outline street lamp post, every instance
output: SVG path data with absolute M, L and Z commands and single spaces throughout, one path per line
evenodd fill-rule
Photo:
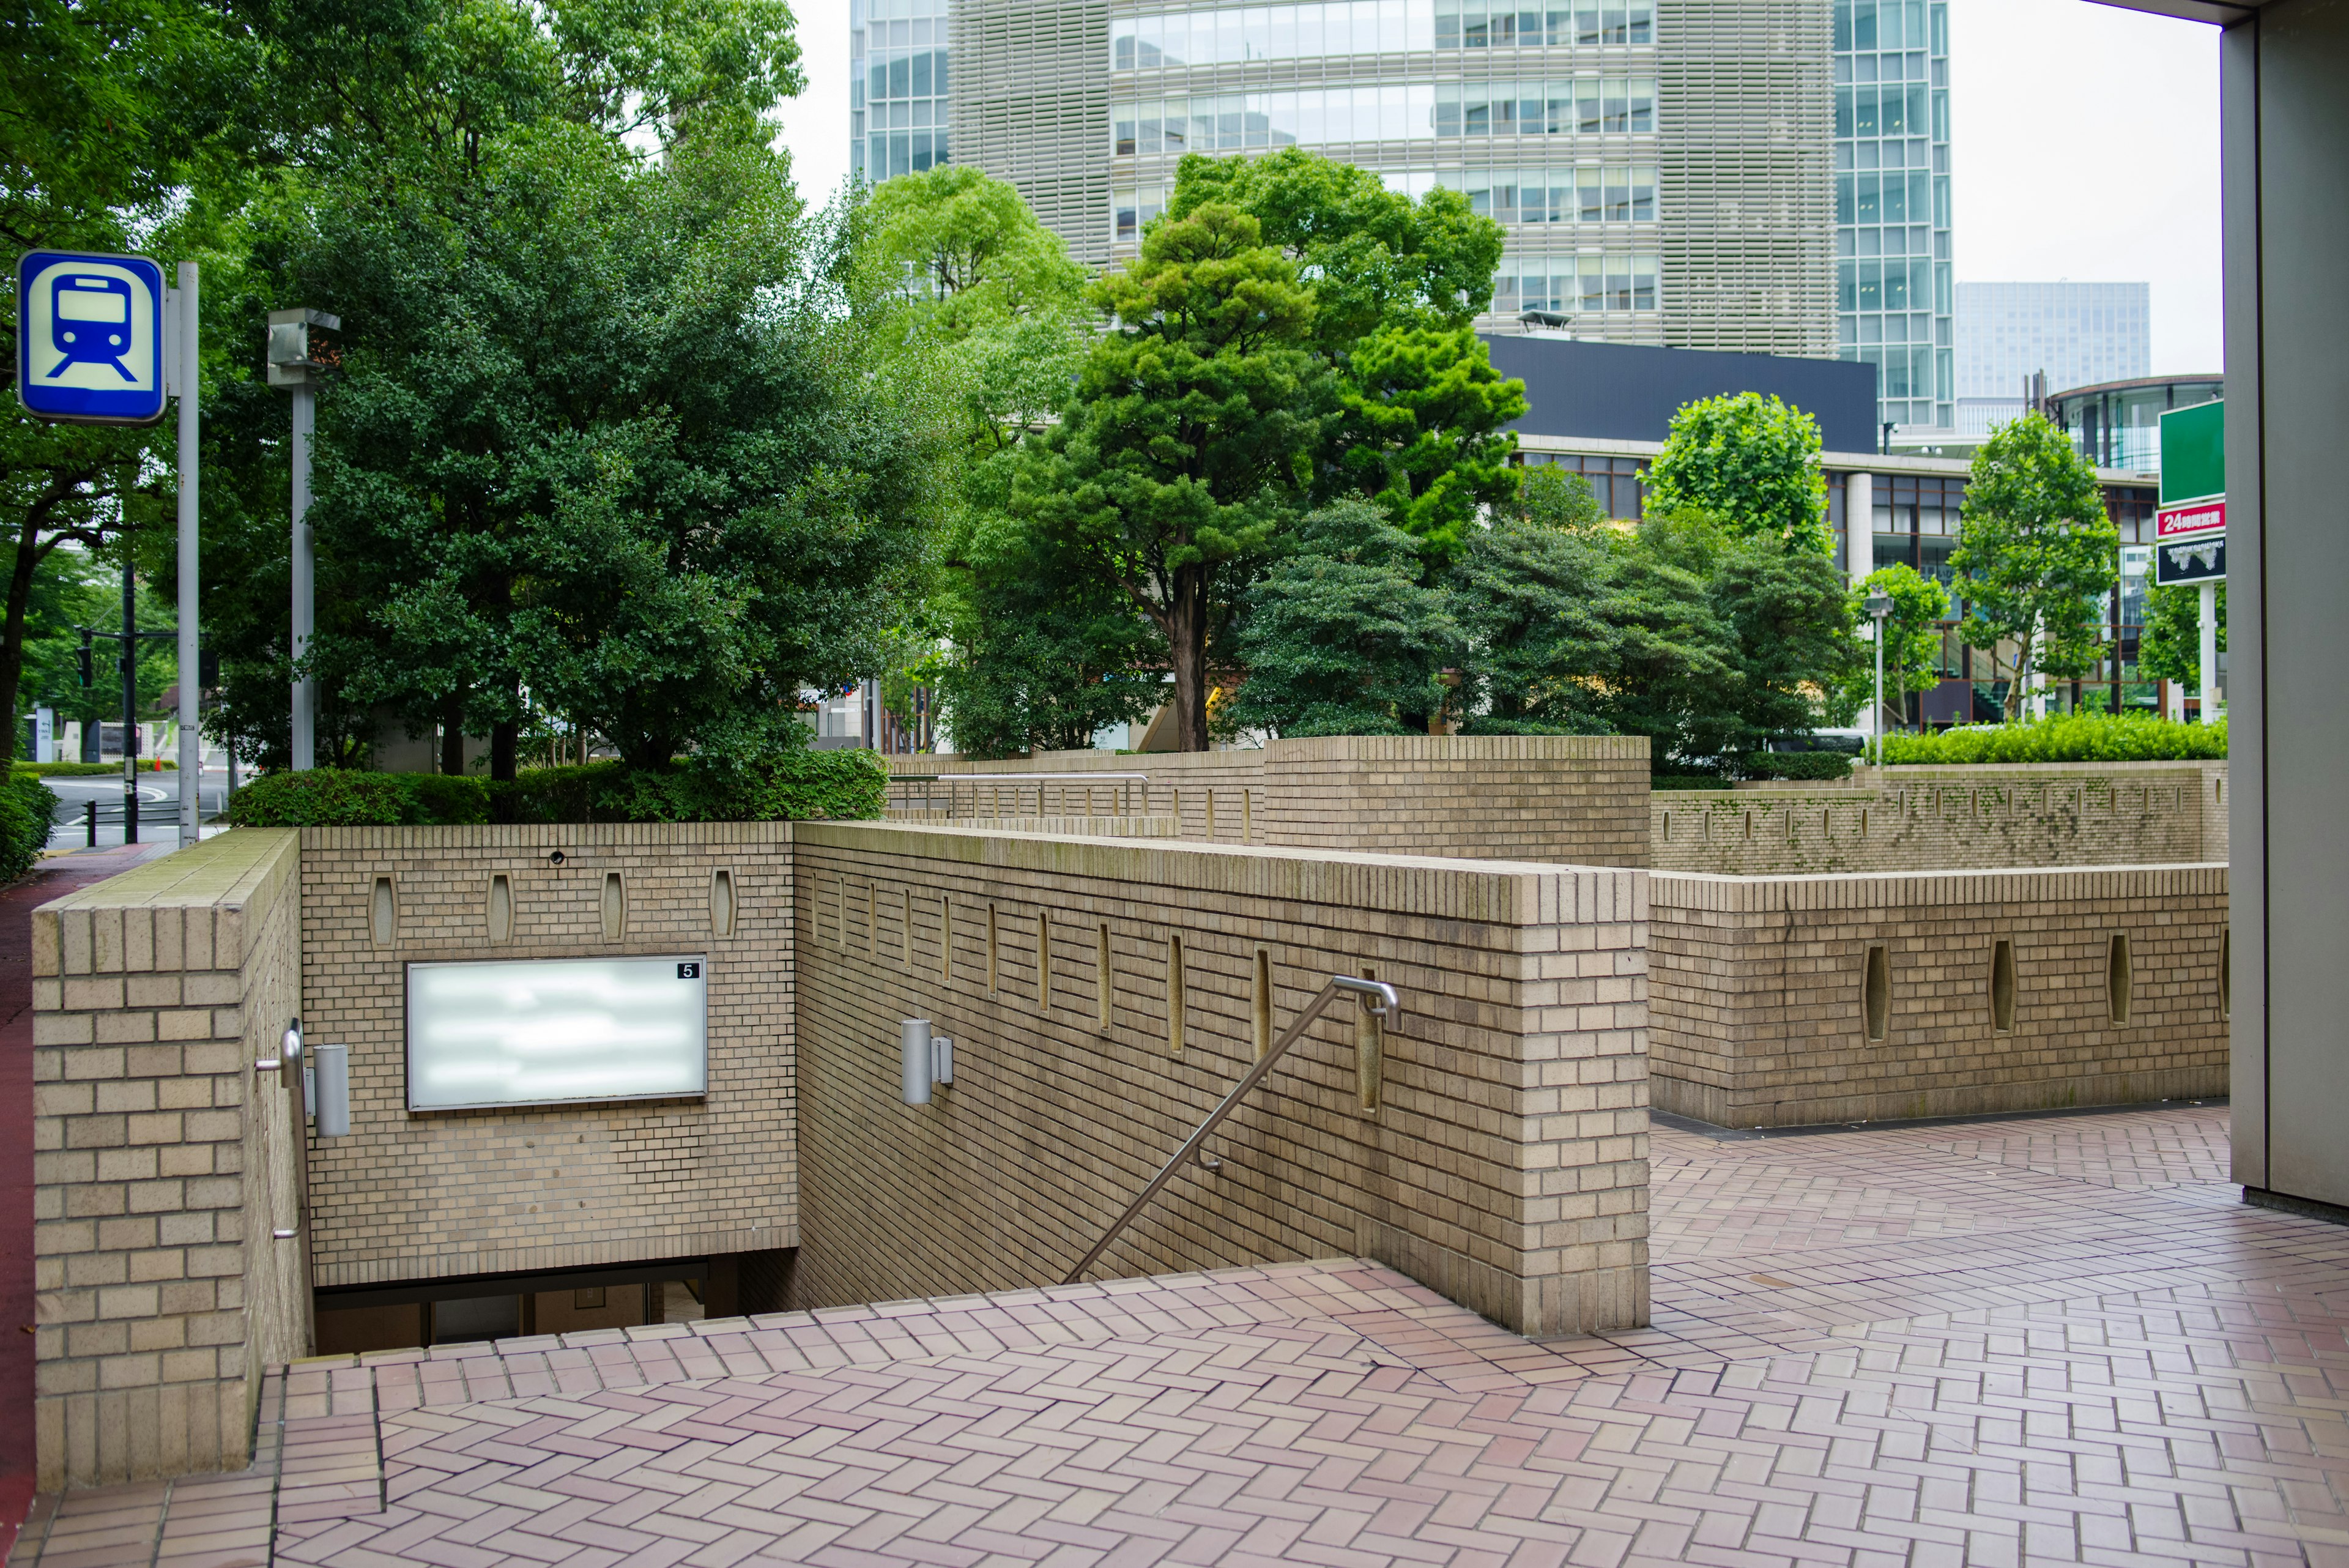
M 1883 723 L 1884 649 L 1888 620 L 1894 604 L 1889 596 L 1879 591 L 1870 593 L 1863 603 L 1873 622 L 1875 654 L 1875 704 L 1871 714 L 1870 733 L 1875 742 L 1875 762 L 1880 766 L 1885 759 L 1881 741 Z
M 290 389 L 292 395 L 291 442 L 292 490 L 291 512 L 292 650 L 296 670 L 292 689 L 291 766 L 295 771 L 308 770 L 315 765 L 316 682 L 299 669 L 315 632 L 314 558 L 306 513 L 310 498 L 310 446 L 315 419 L 315 372 L 320 366 L 311 351 L 310 330 L 315 326 L 330 331 L 340 328 L 337 316 L 311 309 L 298 308 L 270 313 L 267 349 L 269 384 Z

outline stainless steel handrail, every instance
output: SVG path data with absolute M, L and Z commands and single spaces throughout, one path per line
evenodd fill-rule
M 1400 1000 L 1392 984 L 1349 976 L 1333 976 L 1267 1053 L 1249 1070 L 1065 1278 L 1062 1284 L 1076 1284 L 1112 1243 L 1256 1085 L 1262 1081 L 1337 996 L 1350 992 L 1367 998 L 1363 1005 L 1391 1026 L 1400 1016 Z

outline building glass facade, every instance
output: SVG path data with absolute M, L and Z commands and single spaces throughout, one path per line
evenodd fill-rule
M 1878 366 L 1880 420 L 1906 429 L 1948 430 L 1954 426 L 1955 327 L 1951 272 L 1948 27 L 1945 0 L 1836 0 L 1834 37 L 1838 344 L 1841 356 Z
M 2222 378 L 2209 377 L 2152 378 L 2073 388 L 2052 395 L 2048 400 L 2053 419 L 2072 436 L 2075 448 L 2095 466 L 2158 476 L 2160 466 L 2158 421 L 2163 412 L 2220 400 L 2225 395 Z
M 1530 5 L 1489 0 L 1309 0 L 1250 6 L 1204 0 L 954 0 L 953 157 L 1012 183 L 1081 261 L 1112 265 L 1138 250 L 1143 230 L 1164 208 L 1180 158 L 1306 147 L 1365 169 L 1414 199 L 1439 186 L 1458 190 L 1507 233 L 1487 331 L 1529 324 L 1614 341 L 1821 356 L 1835 352 L 1830 0 L 1647 0 Z
M 1112 97 L 1104 147 L 1115 175 L 1102 233 L 1112 255 L 1130 254 L 1167 198 L 1174 163 L 1185 151 L 1240 152 L 1302 145 L 1373 170 L 1392 187 L 1416 197 L 1439 185 L 1460 190 L 1511 234 L 1496 279 L 1492 326 L 1533 310 L 1568 319 L 1589 336 L 1661 343 L 1664 297 L 1658 147 L 1657 17 L 1653 0 L 1548 9 L 1471 0 L 1329 0 L 1325 3 L 1259 6 L 1173 5 L 1112 16 L 1107 45 Z
M 950 161 L 951 133 L 948 0 L 851 0 L 851 175 L 872 183 Z

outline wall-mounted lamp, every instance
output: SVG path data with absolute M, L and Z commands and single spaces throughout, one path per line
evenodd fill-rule
M 312 1109 L 317 1135 L 323 1137 L 347 1137 L 350 1130 L 347 1045 L 322 1044 L 310 1047 L 314 1069 Z
M 901 1023 L 901 1097 L 906 1105 L 919 1106 L 930 1103 L 933 1085 L 953 1085 L 952 1060 L 953 1044 L 950 1038 L 934 1035 L 928 1020 L 906 1019 Z

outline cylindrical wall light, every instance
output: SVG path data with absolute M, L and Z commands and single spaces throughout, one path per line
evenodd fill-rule
M 933 1077 L 933 1050 L 930 1021 L 907 1018 L 901 1023 L 901 1097 L 905 1104 L 913 1106 L 930 1103 Z
M 315 1116 L 316 1135 L 325 1137 L 338 1137 L 349 1135 L 350 1126 L 347 1044 L 321 1044 L 309 1047 L 315 1069 Z

